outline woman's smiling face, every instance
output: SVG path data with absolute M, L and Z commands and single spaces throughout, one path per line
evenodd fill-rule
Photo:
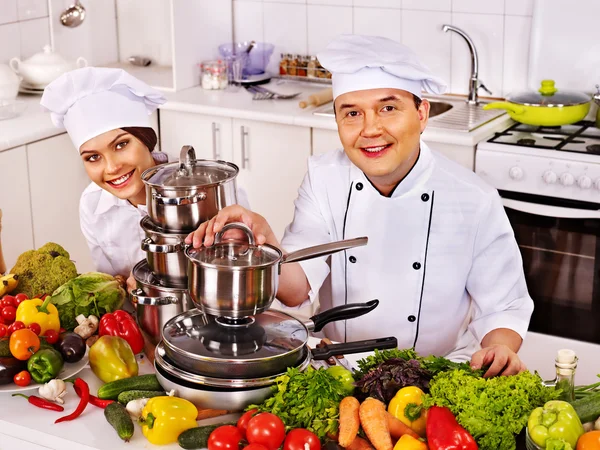
M 155 165 L 150 151 L 143 143 L 131 134 L 121 129 L 116 129 L 104 133 L 84 143 L 80 148 L 80 154 L 87 173 L 91 180 L 103 189 L 119 198 L 128 200 L 135 206 L 146 203 L 145 186 L 141 179 L 141 174 L 147 169 Z

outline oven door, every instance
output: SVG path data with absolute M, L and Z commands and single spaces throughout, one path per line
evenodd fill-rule
M 552 204 L 542 204 L 537 197 L 536 202 L 519 200 L 519 194 L 511 193 L 510 198 L 501 192 L 506 212 L 511 223 L 522 255 L 527 285 L 535 306 L 529 329 L 536 332 L 591 342 L 600 343 L 600 211 L 596 209 L 588 209 L 562 205 L 553 198 Z

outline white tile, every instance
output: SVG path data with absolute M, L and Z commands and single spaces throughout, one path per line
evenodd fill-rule
M 451 13 L 439 11 L 426 11 L 402 10 L 402 43 L 416 52 L 423 64 L 429 67 L 432 72 L 446 81 L 450 87 L 451 75 L 451 38 L 441 30 L 442 24 L 451 22 Z
M 402 9 L 402 0 L 354 0 L 352 4 L 356 7 L 368 7 L 383 8 Z
M 287 3 L 302 4 L 306 4 L 306 0 L 262 0 L 266 3 Z
M 48 16 L 48 0 L 18 0 L 18 16 L 19 20 L 27 20 L 44 17 Z
M 264 2 L 264 40 L 275 45 L 273 56 L 270 60 L 267 70 L 274 72 L 278 72 L 279 56 L 282 53 L 289 53 L 305 55 L 308 54 L 307 41 L 307 6 L 281 3 L 274 3 Z
M 0 0 L 0 24 L 11 23 L 18 21 L 17 4 L 17 0 Z
M 511 15 L 532 16 L 533 12 L 533 0 L 505 0 L 505 15 Z
M 452 4 L 450 0 L 402 0 L 402 9 L 421 10 L 429 10 L 450 12 Z
M 307 4 L 310 5 L 319 5 L 340 6 L 352 6 L 352 0 L 307 0 Z
M 503 80 L 503 97 L 508 94 L 527 89 L 529 56 L 529 45 L 531 29 L 531 17 L 517 16 L 505 16 L 504 33 L 504 57 Z
M 452 12 L 472 13 L 493 14 L 504 14 L 504 0 L 452 0 Z
M 351 34 L 353 25 L 352 21 L 353 13 L 351 7 L 308 5 L 308 53 L 313 55 L 324 49 L 331 40 L 341 34 Z
M 452 24 L 466 32 L 474 42 L 479 58 L 479 78 L 495 96 L 501 95 L 502 91 L 503 65 L 503 27 L 504 17 L 500 15 L 476 14 L 452 13 Z M 452 35 L 451 62 L 451 92 L 456 93 L 467 94 L 471 69 L 470 53 L 466 41 L 459 35 L 449 31 Z M 480 95 L 490 95 L 480 89 Z
M 233 14 L 234 36 L 234 41 L 248 41 L 253 40 L 260 41 L 264 41 L 264 33 L 263 18 L 264 14 L 262 1 L 256 1 L 234 0 L 233 5 Z
M 43 47 L 50 44 L 49 22 L 48 18 L 42 18 L 19 22 L 20 32 L 21 59 L 26 59 L 36 53 L 43 51 Z
M 400 26 L 402 19 L 402 10 L 398 9 L 372 8 L 365 8 L 355 7 L 353 18 L 353 33 L 356 34 L 380 36 L 385 37 L 400 42 L 402 38 L 402 27 Z M 382 26 L 382 24 L 394 24 L 390 26 Z
M 0 63 L 8 63 L 9 60 L 14 57 L 20 58 L 20 46 L 19 23 L 12 23 L 10 24 L 0 25 L 0 47 Z

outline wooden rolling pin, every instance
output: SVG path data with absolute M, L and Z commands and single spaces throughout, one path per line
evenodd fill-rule
M 319 106 L 332 101 L 333 97 L 332 88 L 328 88 L 317 92 L 309 96 L 307 100 L 303 100 L 298 103 L 301 108 L 305 108 L 309 106 Z

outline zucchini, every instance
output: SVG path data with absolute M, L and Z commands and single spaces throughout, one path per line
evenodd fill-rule
M 122 392 L 118 395 L 118 402 L 124 405 L 133 400 L 144 398 L 150 398 L 160 396 L 166 396 L 166 391 L 137 390 L 129 390 Z
M 124 406 L 116 402 L 114 402 L 106 406 L 104 413 L 105 417 L 110 425 L 116 430 L 119 437 L 126 442 L 130 440 L 134 433 L 134 425 L 132 420 Z
M 9 348 L 9 339 L 0 339 L 0 357 L 12 357 L 12 355 Z
M 149 374 L 116 380 L 105 384 L 98 389 L 98 397 L 101 399 L 108 399 L 117 400 L 119 394 L 126 391 L 135 390 L 162 391 L 163 389 L 158 380 L 155 374 Z
M 211 433 L 217 428 L 224 425 L 236 425 L 236 422 L 229 422 L 227 423 L 223 423 L 192 428 L 181 433 L 178 438 L 178 443 L 181 448 L 190 450 L 193 449 L 204 449 L 208 448 L 208 440 Z
M 576 400 L 571 403 L 582 423 L 592 422 L 596 420 L 600 415 L 600 392 L 598 392 Z

